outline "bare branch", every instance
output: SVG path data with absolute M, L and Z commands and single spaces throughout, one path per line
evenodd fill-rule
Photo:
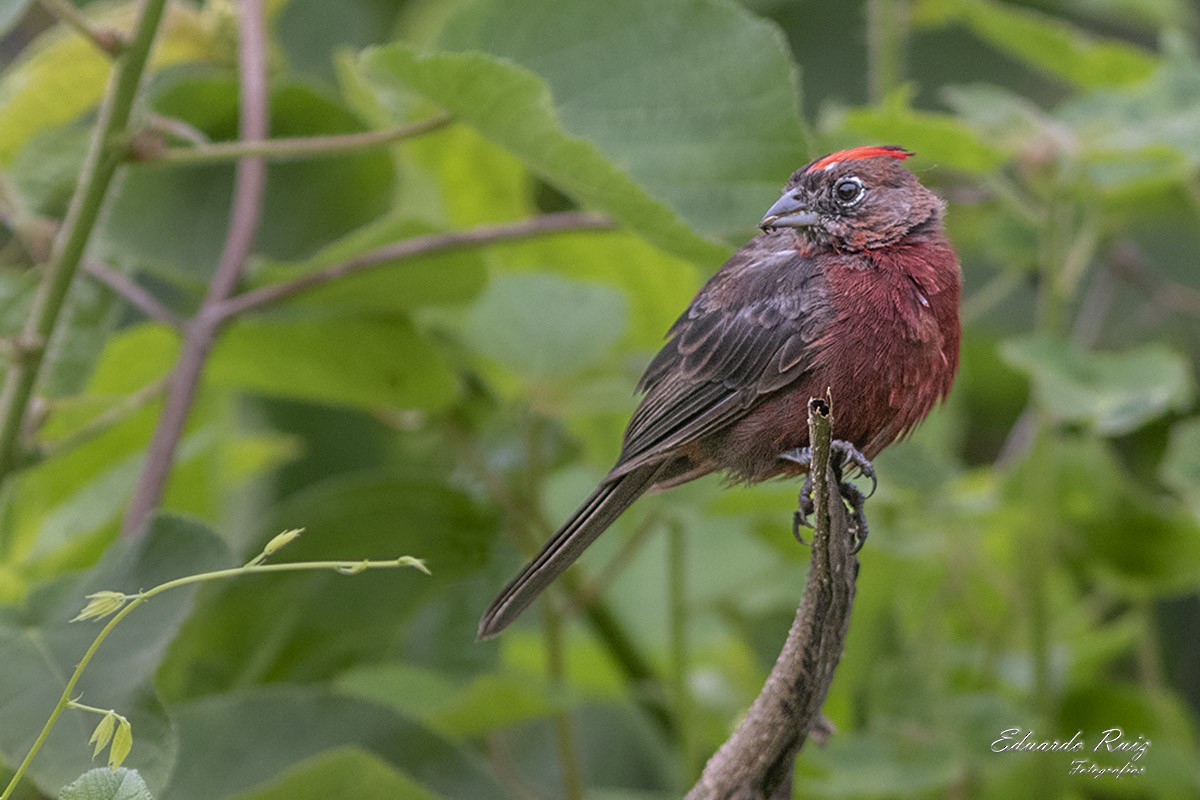
M 199 312 L 188 329 L 179 358 L 171 378 L 166 402 L 150 444 L 136 488 L 122 525 L 122 536 L 138 536 L 161 500 L 178 445 L 199 384 L 199 378 L 220 325 L 220 317 L 210 312 L 232 294 L 251 250 L 259 222 L 266 175 L 265 161 L 260 157 L 248 157 L 238 162 L 235 175 L 234 193 L 227 236 L 217 268 Z M 239 5 L 240 30 L 239 43 L 240 89 L 239 97 L 240 135 L 243 140 L 258 141 L 266 138 L 268 130 L 266 39 L 262 0 L 244 0 Z
M 112 154 L 113 144 L 124 136 L 165 4 L 165 0 L 143 0 L 134 29 L 112 72 L 75 191 L 45 267 L 32 308 L 20 338 L 27 342 L 40 343 L 50 341 L 57 327 L 67 294 L 107 196 L 119 162 Z M 14 365 L 6 372 L 0 395 L 0 483 L 4 482 L 18 462 L 18 452 L 26 415 L 43 362 L 44 350 Z
M 803 596 L 786 643 L 764 687 L 743 722 L 707 764 L 699 781 L 687 796 L 688 800 L 764 800 L 789 796 L 795 758 L 810 734 L 822 736 L 827 726 L 819 715 L 843 649 L 859 566 L 847 517 L 829 455 L 833 421 L 827 402 L 813 398 L 808 406 L 812 465 L 813 480 L 815 515 L 811 559 Z
M 108 58 L 115 58 L 120 55 L 127 44 L 119 32 L 109 28 L 96 28 L 79 9 L 68 0 L 40 0 L 41 5 L 49 12 L 89 41 Z
M 45 443 L 35 453 L 35 463 L 59 457 L 97 438 L 161 397 L 168 385 L 165 378 L 151 383 L 123 398 L 111 407 L 91 420 L 84 426 L 66 438 Z
M 295 160 L 354 152 L 374 147 L 380 147 L 431 132 L 448 125 L 453 119 L 447 114 L 441 114 L 427 120 L 401 127 L 386 130 L 327 136 L 270 139 L 254 142 L 242 140 L 173 148 L 156 148 L 151 144 L 143 143 L 134 149 L 134 157 L 137 161 L 165 164 L 186 165 L 216 163 L 254 156 L 274 161 Z
M 214 314 L 224 320 L 276 303 L 348 276 L 368 271 L 389 263 L 437 253 L 524 239 L 551 233 L 592 230 L 609 230 L 616 226 L 611 220 L 597 215 L 578 212 L 565 212 L 545 215 L 521 222 L 478 228 L 474 230 L 416 237 L 383 247 L 334 266 L 298 278 L 294 280 L 253 290 L 226 300 L 213 309 Z
M 84 259 L 82 266 L 88 274 L 120 296 L 148 317 L 181 332 L 185 326 L 184 320 L 160 302 L 149 292 L 128 276 L 98 261 L 91 259 Z

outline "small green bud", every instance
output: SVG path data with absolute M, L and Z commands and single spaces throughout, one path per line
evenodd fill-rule
M 263 551 L 263 556 L 270 556 L 300 537 L 304 529 L 301 528 L 284 531 L 274 537 L 268 542 Z
M 113 736 L 117 721 L 117 716 L 113 710 L 104 715 L 99 723 L 96 727 L 88 743 L 94 745 L 93 759 L 108 745 Z
M 88 602 L 79 614 L 69 621 L 74 622 L 95 619 L 103 619 L 121 610 L 130 598 L 124 593 L 112 591 L 101 591 L 86 596 Z
M 406 567 L 411 567 L 416 569 L 427 575 L 432 574 L 426 565 L 423 559 L 407 556 L 403 556 L 396 560 L 397 566 Z
M 131 725 L 127 719 L 120 716 L 118 724 L 109 753 L 109 766 L 114 770 L 122 765 L 132 749 L 133 740 Z
M 342 574 L 347 575 L 356 575 L 365 571 L 368 567 L 368 561 L 366 560 L 349 566 L 340 567 L 337 571 Z

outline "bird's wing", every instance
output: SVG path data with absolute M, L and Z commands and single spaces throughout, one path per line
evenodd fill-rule
M 744 416 L 758 398 L 791 383 L 811 368 L 815 343 L 831 317 L 824 276 L 813 261 L 798 254 L 785 234 L 760 236 L 734 255 L 704 288 L 670 332 L 668 342 L 649 365 L 638 387 L 645 394 L 627 429 L 615 474 L 620 474 L 671 455 L 678 448 L 720 430 Z

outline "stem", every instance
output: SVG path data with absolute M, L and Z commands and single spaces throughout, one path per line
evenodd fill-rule
M 109 634 L 135 609 L 150 599 L 169 590 L 193 584 L 250 574 L 327 570 L 356 574 L 369 569 L 411 567 L 425 571 L 423 563 L 411 557 L 402 557 L 391 561 L 326 561 L 244 566 L 186 576 L 160 584 L 147 591 L 138 593 L 110 619 L 97 635 L 70 676 L 56 705 L 46 723 L 2 794 L 0 800 L 8 800 L 27 771 L 34 758 L 45 742 L 61 714 L 72 704 L 71 696 L 81 676 Z
M 662 681 L 650 661 L 639 649 L 636 643 L 607 605 L 591 591 L 592 584 L 585 584 L 573 570 L 569 570 L 557 581 L 571 601 L 570 610 L 581 609 L 596 636 L 633 690 L 634 699 L 667 738 L 673 740 L 679 736 L 673 717 L 661 690 Z M 533 552 L 539 543 L 528 532 L 535 531 L 543 540 L 551 535 L 554 529 L 538 505 L 515 498 L 503 478 L 492 469 L 474 441 L 458 430 L 451 430 L 451 439 L 461 459 L 484 487 L 490 500 L 502 508 L 513 520 L 512 528 L 520 540 L 518 544 L 526 552 Z
M 1135 600 L 1133 612 L 1141 624 L 1137 645 L 1136 654 L 1138 669 L 1142 683 L 1155 692 L 1161 691 L 1167 682 L 1161 655 L 1161 647 L 1157 621 L 1152 603 L 1144 599 Z
M 791 782 L 796 756 L 809 737 L 826 736 L 820 713 L 844 647 L 859 566 L 838 481 L 830 465 L 833 418 L 828 403 L 814 397 L 808 404 L 814 515 L 809 569 L 799 607 L 787 639 L 763 689 L 736 730 L 708 762 L 699 780 L 688 794 L 686 800 L 727 800 L 731 798 L 763 798 L 792 797 Z
M 584 792 L 581 766 L 569 710 L 563 709 L 553 714 L 553 723 L 563 776 L 563 795 L 566 800 L 582 800 Z M 564 640 L 564 623 L 563 616 L 550 598 L 543 598 L 541 605 L 543 609 L 544 639 L 547 673 L 552 685 L 561 693 L 566 694 L 567 667 Z M 537 507 L 544 479 L 544 466 L 540 447 L 542 430 L 537 417 L 526 410 L 521 419 L 521 433 L 528 466 L 523 474 L 527 496 L 532 499 L 531 505 Z M 528 525 L 522 527 L 527 535 L 532 533 Z
M 83 262 L 83 268 L 87 273 L 148 317 L 177 331 L 183 331 L 185 324 L 183 319 L 161 303 L 149 292 L 128 276 L 109 267 L 101 262 L 86 258 Z
M 67 702 L 67 708 L 73 710 L 77 710 L 95 714 L 102 716 L 106 716 L 112 714 L 118 718 L 125 719 L 122 715 L 116 713 L 114 709 L 103 709 L 91 706 L 72 700 Z
M 98 29 L 93 27 L 90 20 L 74 5 L 68 0 L 40 0 L 41 5 L 59 20 L 73 29 L 90 42 L 107 57 L 114 58 L 119 56 L 124 48 L 124 43 L 120 34 L 111 29 Z
M 868 90 L 869 103 L 878 104 L 903 81 L 908 28 L 908 16 L 905 0 L 868 0 L 867 10 Z
M 583 782 L 577 748 L 569 711 L 561 710 L 552 715 L 555 738 L 563 774 L 563 795 L 566 800 L 583 800 Z M 566 667 L 563 640 L 563 624 L 561 615 L 551 602 L 544 600 L 541 604 L 543 611 L 543 628 L 547 669 L 547 673 L 552 685 L 560 692 L 566 692 Z
M 382 247 L 347 261 L 284 283 L 271 285 L 243 293 L 218 304 L 212 313 L 221 320 L 225 320 L 284 300 L 346 277 L 368 271 L 393 262 L 438 253 L 530 238 L 545 234 L 593 230 L 612 230 L 616 225 L 606 218 L 584 212 L 564 212 L 544 215 L 528 220 L 510 224 L 482 227 L 468 231 L 420 236 Z
M 161 379 L 145 386 L 130 395 L 124 397 L 111 407 L 98 415 L 72 434 L 60 440 L 48 442 L 42 445 L 30 463 L 35 463 L 58 457 L 96 438 L 142 409 L 162 395 L 167 386 L 167 379 Z
M 184 426 L 197 392 L 200 376 L 222 321 L 212 310 L 232 294 L 250 252 L 259 223 L 266 176 L 266 163 L 260 156 L 240 159 L 236 167 L 234 193 L 227 236 L 217 268 L 199 312 L 188 329 L 171 382 L 166 403 L 152 438 L 137 486 L 122 525 L 122 537 L 137 536 L 161 500 Z M 253 142 L 266 138 L 268 123 L 266 58 L 266 39 L 262 0 L 244 0 L 239 5 L 240 26 L 239 45 L 240 91 L 239 106 L 240 138 Z
M 680 736 L 681 772 L 685 781 L 693 775 L 695 749 L 693 745 L 692 704 L 688 681 L 687 595 L 684 532 L 679 522 L 673 522 L 668 529 L 668 596 L 670 627 L 669 633 L 670 639 L 671 682 L 673 691 L 675 724 Z
M 17 460 L 17 448 L 27 408 L 44 360 L 46 343 L 51 340 L 69 288 L 88 242 L 119 163 L 113 143 L 123 139 L 152 44 L 167 0 L 144 0 L 132 38 L 118 59 L 103 100 L 77 187 L 45 270 L 21 338 L 32 345 L 28 354 L 8 369 L 0 395 L 0 485 L 8 479 Z
M 388 130 L 326 136 L 268 139 L 261 141 L 237 141 L 201 144 L 191 147 L 168 148 L 156 153 L 147 154 L 138 160 L 152 163 L 183 165 L 210 164 L 250 157 L 264 158 L 273 161 L 294 160 L 346 153 L 387 145 L 434 131 L 447 125 L 453 120 L 449 114 L 442 114 L 424 121 Z

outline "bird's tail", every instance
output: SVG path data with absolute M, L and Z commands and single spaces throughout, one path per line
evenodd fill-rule
M 661 464 L 649 464 L 614 478 L 606 479 L 545 544 L 540 552 L 508 585 L 493 602 L 482 617 L 477 636 L 481 641 L 496 636 L 515 620 L 549 584 L 570 566 L 597 537 L 605 530 L 639 497 L 649 489 L 662 469 Z

